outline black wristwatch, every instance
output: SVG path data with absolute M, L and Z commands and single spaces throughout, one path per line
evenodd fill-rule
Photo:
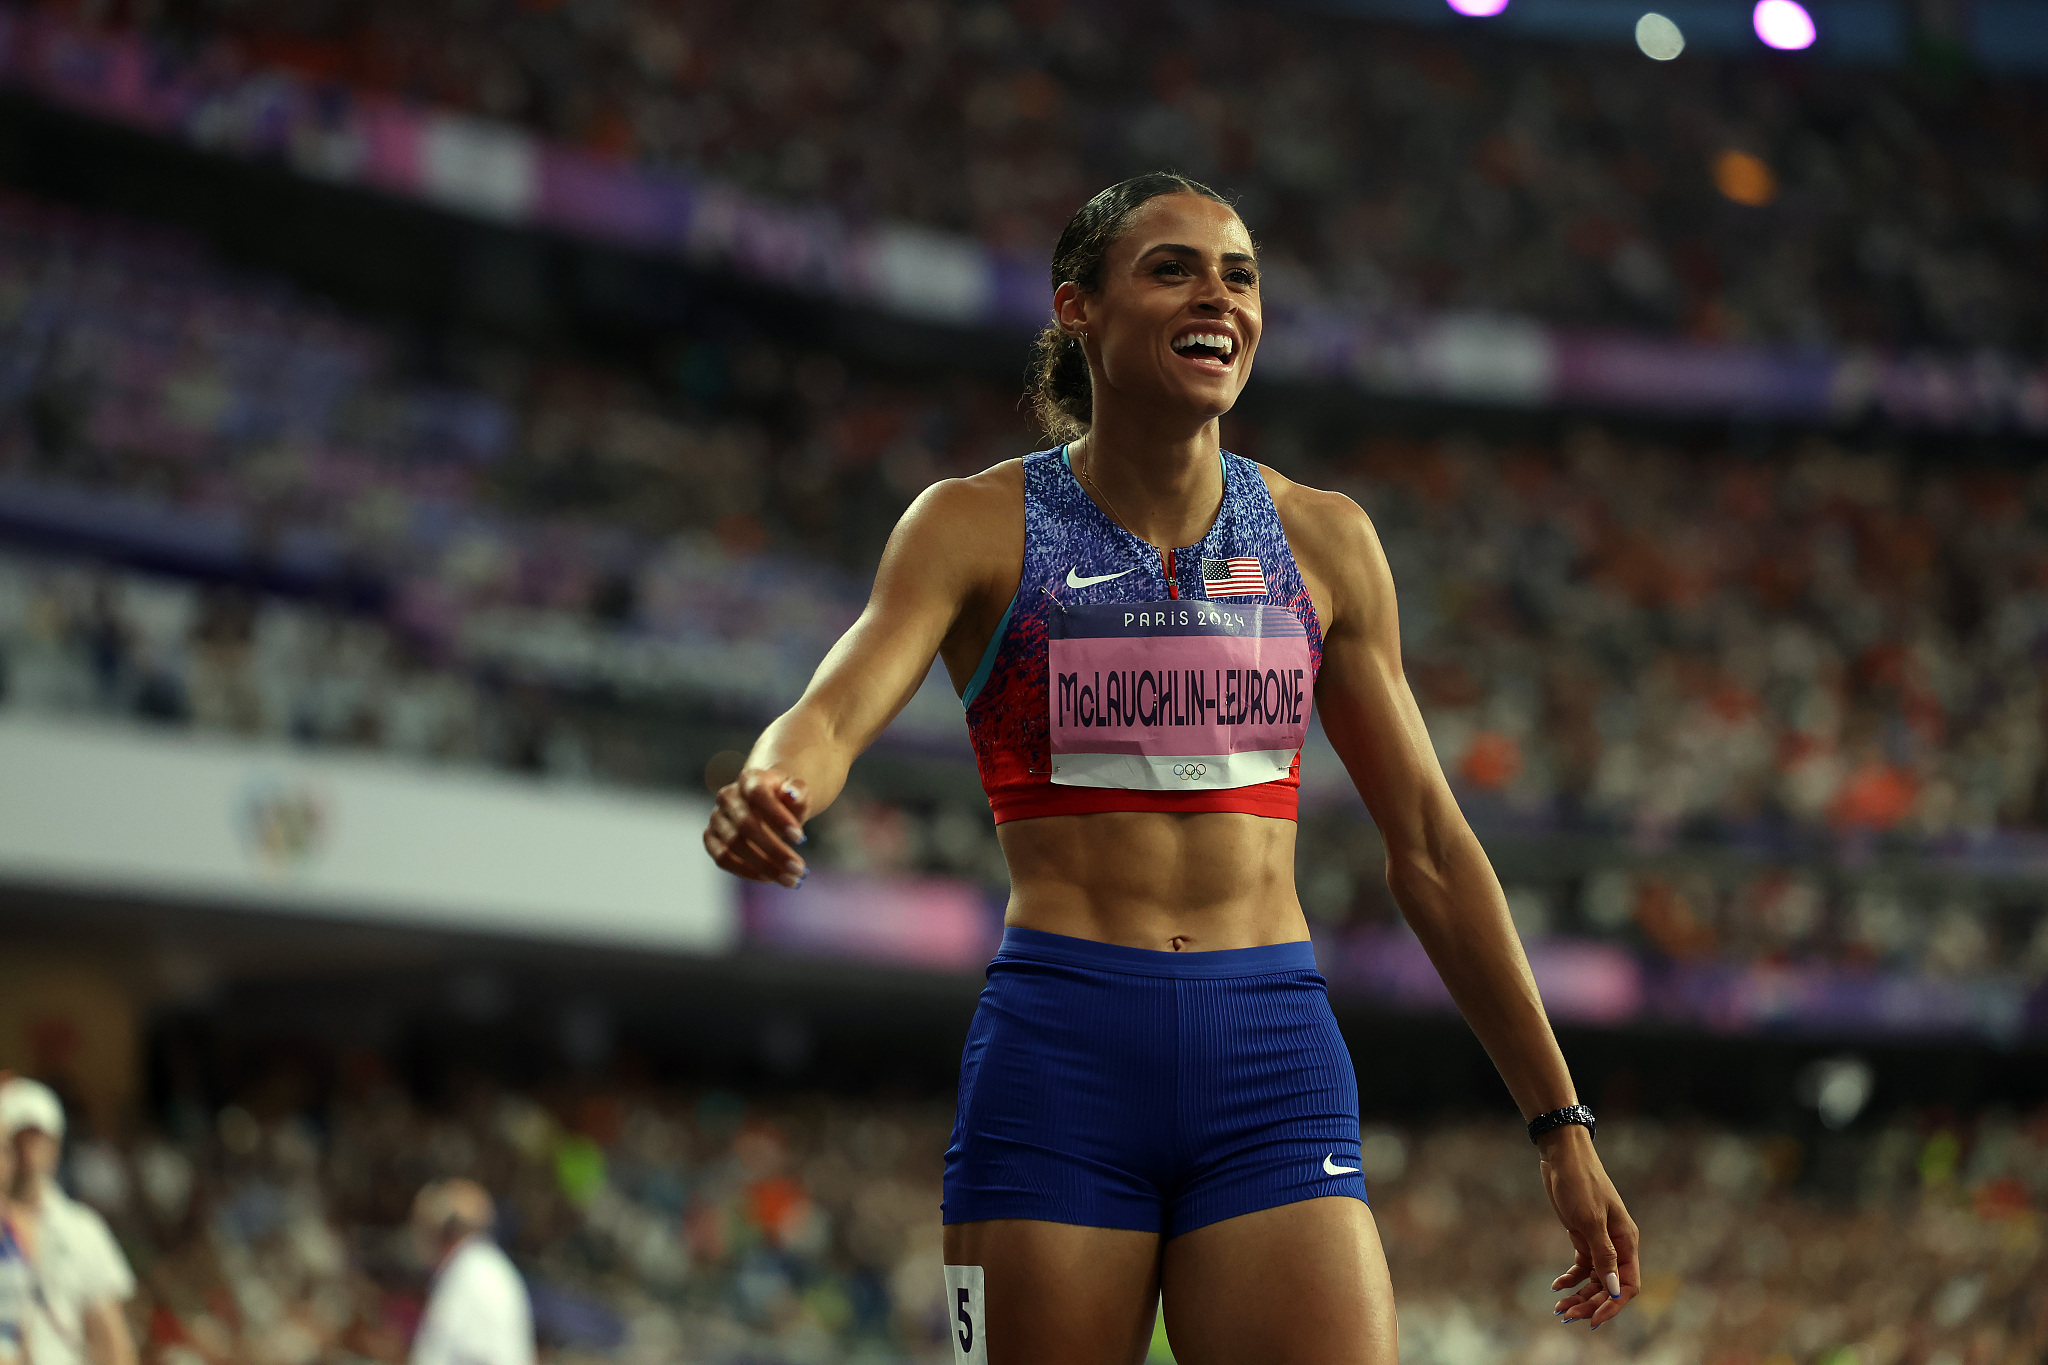
M 1588 1131 L 1589 1136 L 1597 1137 L 1597 1124 L 1593 1112 L 1583 1104 L 1550 1111 L 1537 1117 L 1528 1124 L 1528 1130 L 1531 1141 L 1535 1142 L 1543 1135 L 1558 1128 L 1571 1125 L 1583 1125 Z

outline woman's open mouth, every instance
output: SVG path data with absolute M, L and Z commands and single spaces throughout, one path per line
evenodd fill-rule
M 1219 370 L 1228 369 L 1234 359 L 1235 339 L 1225 332 L 1203 332 L 1197 331 L 1184 334 L 1175 338 L 1171 344 L 1174 351 L 1185 360 L 1209 369 Z

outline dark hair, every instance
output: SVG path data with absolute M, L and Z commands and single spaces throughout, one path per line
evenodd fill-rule
M 1151 198 L 1189 192 L 1229 206 L 1229 200 L 1212 188 L 1178 173 L 1161 171 L 1134 177 L 1102 190 L 1079 209 L 1065 227 L 1053 254 L 1050 275 L 1054 289 L 1069 281 L 1090 294 L 1098 289 L 1105 252 L 1123 233 L 1132 214 Z M 1080 339 L 1064 331 L 1055 320 L 1044 328 L 1035 341 L 1026 378 L 1026 396 L 1048 440 L 1064 443 L 1087 433 L 1092 417 L 1092 387 L 1088 363 Z

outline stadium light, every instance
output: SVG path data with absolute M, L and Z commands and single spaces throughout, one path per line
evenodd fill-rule
M 1507 7 L 1508 0 L 1446 0 L 1453 10 L 1468 17 L 1483 18 L 1497 16 Z
M 1800 50 L 1812 45 L 1817 35 L 1814 23 L 1807 10 L 1795 0 L 1758 0 L 1753 11 L 1753 27 L 1760 40 L 1770 47 L 1781 50 Z
M 1765 207 L 1776 198 L 1778 191 L 1777 178 L 1767 163 L 1755 155 L 1735 149 L 1726 149 L 1715 158 L 1712 168 L 1714 183 L 1721 193 L 1734 202 L 1755 208 Z
M 1795 1095 L 1801 1102 L 1815 1109 L 1824 1125 L 1832 1130 L 1843 1130 L 1863 1111 L 1874 1090 L 1875 1074 L 1871 1064 L 1853 1053 L 1811 1062 L 1795 1079 Z
M 1635 40 L 1640 50 L 1647 56 L 1658 61 L 1671 61 L 1681 54 L 1685 45 L 1684 35 L 1674 21 L 1657 12 L 1647 12 L 1640 17 L 1635 26 Z

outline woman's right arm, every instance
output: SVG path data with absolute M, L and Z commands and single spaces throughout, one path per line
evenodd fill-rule
M 869 602 L 860 617 L 821 662 L 800 700 L 762 732 L 737 780 L 721 789 L 703 843 L 718 866 L 741 877 L 795 887 L 807 871 L 795 847 L 803 842 L 802 822 L 827 808 L 841 792 L 852 762 L 892 720 L 922 684 L 939 649 L 961 643 L 950 639 L 964 622 L 989 613 L 972 609 L 1009 596 L 1022 552 L 1021 481 L 1014 461 L 971 478 L 941 481 L 920 495 L 900 520 L 883 554 Z M 1002 584 L 1006 562 L 1012 581 L 1007 591 Z

